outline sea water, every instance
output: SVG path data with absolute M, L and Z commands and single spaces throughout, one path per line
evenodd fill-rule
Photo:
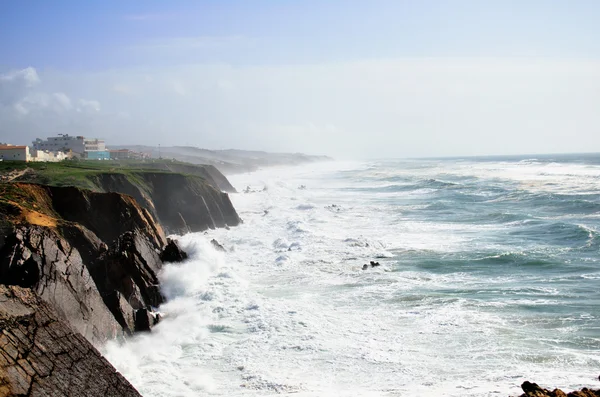
M 166 265 L 160 276 L 167 302 L 160 307 L 164 319 L 151 333 L 138 335 L 122 343 L 111 342 L 104 348 L 107 357 L 144 396 L 265 396 L 290 393 L 299 396 L 504 396 L 520 394 L 519 385 L 526 379 L 551 388 L 600 387 L 600 195 L 600 155 L 517 158 L 395 160 L 349 163 L 335 162 L 283 168 L 272 168 L 228 178 L 240 193 L 229 195 L 244 222 L 240 226 L 181 236 L 180 241 L 191 257 L 186 263 Z M 214 238 L 226 249 L 222 253 L 209 242 Z M 362 268 L 371 261 L 379 262 L 381 266 Z

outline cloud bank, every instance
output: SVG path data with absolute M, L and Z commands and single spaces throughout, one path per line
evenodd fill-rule
M 232 148 L 321 153 L 343 158 L 362 157 L 391 157 L 600 151 L 600 62 L 583 60 L 564 61 L 521 59 L 464 59 L 420 58 L 296 65 L 233 66 L 224 64 L 172 66 L 158 68 L 110 70 L 91 73 L 63 73 L 59 71 L 41 71 L 31 67 L 0 74 L 0 140 L 23 144 L 36 137 L 64 133 L 103 137 L 114 144 L 141 143 L 153 145 L 191 145 L 214 149 Z

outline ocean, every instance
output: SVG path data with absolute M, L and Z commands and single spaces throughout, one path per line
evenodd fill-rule
M 107 358 L 145 396 L 267 396 L 286 393 L 296 396 L 519 396 L 521 383 L 527 379 L 549 388 L 600 388 L 600 155 L 585 155 L 393 160 L 319 163 L 306 166 L 272 168 L 228 177 L 239 192 L 230 196 L 244 223 L 237 227 L 184 235 L 178 238 L 191 257 L 186 263 L 167 265 L 160 276 L 168 302 L 160 307 L 164 320 L 149 333 L 137 335 L 123 342 L 111 342 L 103 348 Z M 226 249 L 221 253 L 210 241 L 214 238 Z M 381 265 L 363 270 L 373 260 Z

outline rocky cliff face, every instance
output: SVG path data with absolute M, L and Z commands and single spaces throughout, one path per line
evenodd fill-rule
M 3 194 L 0 204 L 0 219 L 1 235 L 5 236 L 0 251 L 0 284 L 13 285 L 30 288 L 56 309 L 58 313 L 91 342 L 99 344 L 107 340 L 136 330 L 136 315 L 148 317 L 163 300 L 159 290 L 157 274 L 162 264 L 160 254 L 167 242 L 161 227 L 156 224 L 149 213 L 138 205 L 132 197 L 116 193 L 97 193 L 70 187 L 53 187 L 25 184 L 8 184 L 2 186 Z
M 158 220 L 171 232 L 184 232 L 237 225 L 240 220 L 227 195 L 212 185 L 224 184 L 212 177 L 210 184 L 199 176 L 147 171 L 136 173 L 97 173 L 94 180 L 104 193 L 72 187 L 56 187 L 22 183 L 0 183 L 0 395 L 32 396 L 36 395 L 137 396 L 137 392 L 102 358 L 89 342 L 99 345 L 110 339 L 138 331 L 147 331 L 160 319 L 153 309 L 163 302 L 157 275 L 164 261 L 179 261 L 187 258 L 175 241 L 167 240 Z
M 130 397 L 140 396 L 130 383 L 117 372 L 84 337 L 70 328 L 51 307 L 30 290 L 17 287 L 0 286 L 0 396 L 86 396 L 91 397 L 122 396 Z
M 229 226 L 235 226 L 240 223 L 240 219 L 231 202 L 228 195 L 205 183 L 201 178 L 179 174 L 153 173 L 144 173 L 144 179 L 147 185 L 151 187 L 151 195 L 159 221 L 169 233 L 184 233 Z
M 224 175 L 213 165 L 208 165 L 190 164 L 179 162 L 155 162 L 153 163 L 144 163 L 144 168 L 149 169 L 161 170 L 188 175 L 200 177 L 211 186 L 218 190 L 229 193 L 233 193 L 237 192 Z
M 167 232 L 180 234 L 190 232 L 202 231 L 211 228 L 234 226 L 238 225 L 241 221 L 230 200 L 228 194 L 216 189 L 214 185 L 222 185 L 226 182 L 230 186 L 226 178 L 219 173 L 225 182 L 216 183 L 218 176 L 212 179 L 214 183 L 208 183 L 203 177 L 174 173 L 143 171 L 135 174 L 135 179 L 123 174 L 102 173 L 96 177 L 96 182 L 103 191 L 124 193 L 130 195 L 153 216 L 154 220 L 161 224 Z M 205 172 L 210 174 L 210 169 Z

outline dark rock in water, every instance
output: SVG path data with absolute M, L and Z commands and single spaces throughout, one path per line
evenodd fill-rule
M 164 262 L 181 262 L 187 259 L 188 257 L 187 253 L 183 251 L 179 245 L 178 241 L 173 239 L 168 238 L 166 247 L 165 247 L 160 256 L 161 260 Z
M 371 267 L 375 267 L 380 266 L 380 263 L 378 262 L 370 261 L 370 263 Z
M 130 322 L 125 321 L 131 312 L 151 306 L 158 307 L 164 300 L 159 288 L 159 281 L 157 275 L 162 265 L 158 254 L 143 236 L 138 231 L 124 233 L 110 248 L 105 254 L 101 256 L 89 266 L 90 272 L 102 296 L 118 293 L 123 298 L 117 306 L 114 301 L 105 299 L 106 305 L 126 332 L 130 333 L 135 331 L 136 327 L 132 328 Z
M 340 212 L 342 208 L 339 205 L 335 204 L 330 204 L 332 205 L 325 206 L 325 209 L 329 210 L 333 212 Z
M 119 396 L 132 397 L 140 395 L 128 381 L 112 367 L 84 337 L 70 328 L 50 306 L 30 290 L 14 286 L 10 287 L 0 285 L 0 360 L 0 396 L 77 396 L 96 397 Z
M 159 323 L 160 318 L 157 314 L 146 308 L 142 308 L 135 311 L 135 332 L 146 331 L 150 331 L 153 326 Z
M 362 270 L 367 270 L 368 269 L 368 265 L 366 264 L 364 264 L 362 268 Z
M 225 249 L 217 240 L 213 239 L 210 241 L 213 246 L 216 250 L 224 252 L 226 251 Z
M 520 397 L 600 397 L 600 390 L 591 390 L 586 388 L 576 391 L 566 393 L 559 389 L 555 389 L 551 391 L 542 388 L 535 383 L 533 383 L 526 381 L 520 386 L 524 392 Z

